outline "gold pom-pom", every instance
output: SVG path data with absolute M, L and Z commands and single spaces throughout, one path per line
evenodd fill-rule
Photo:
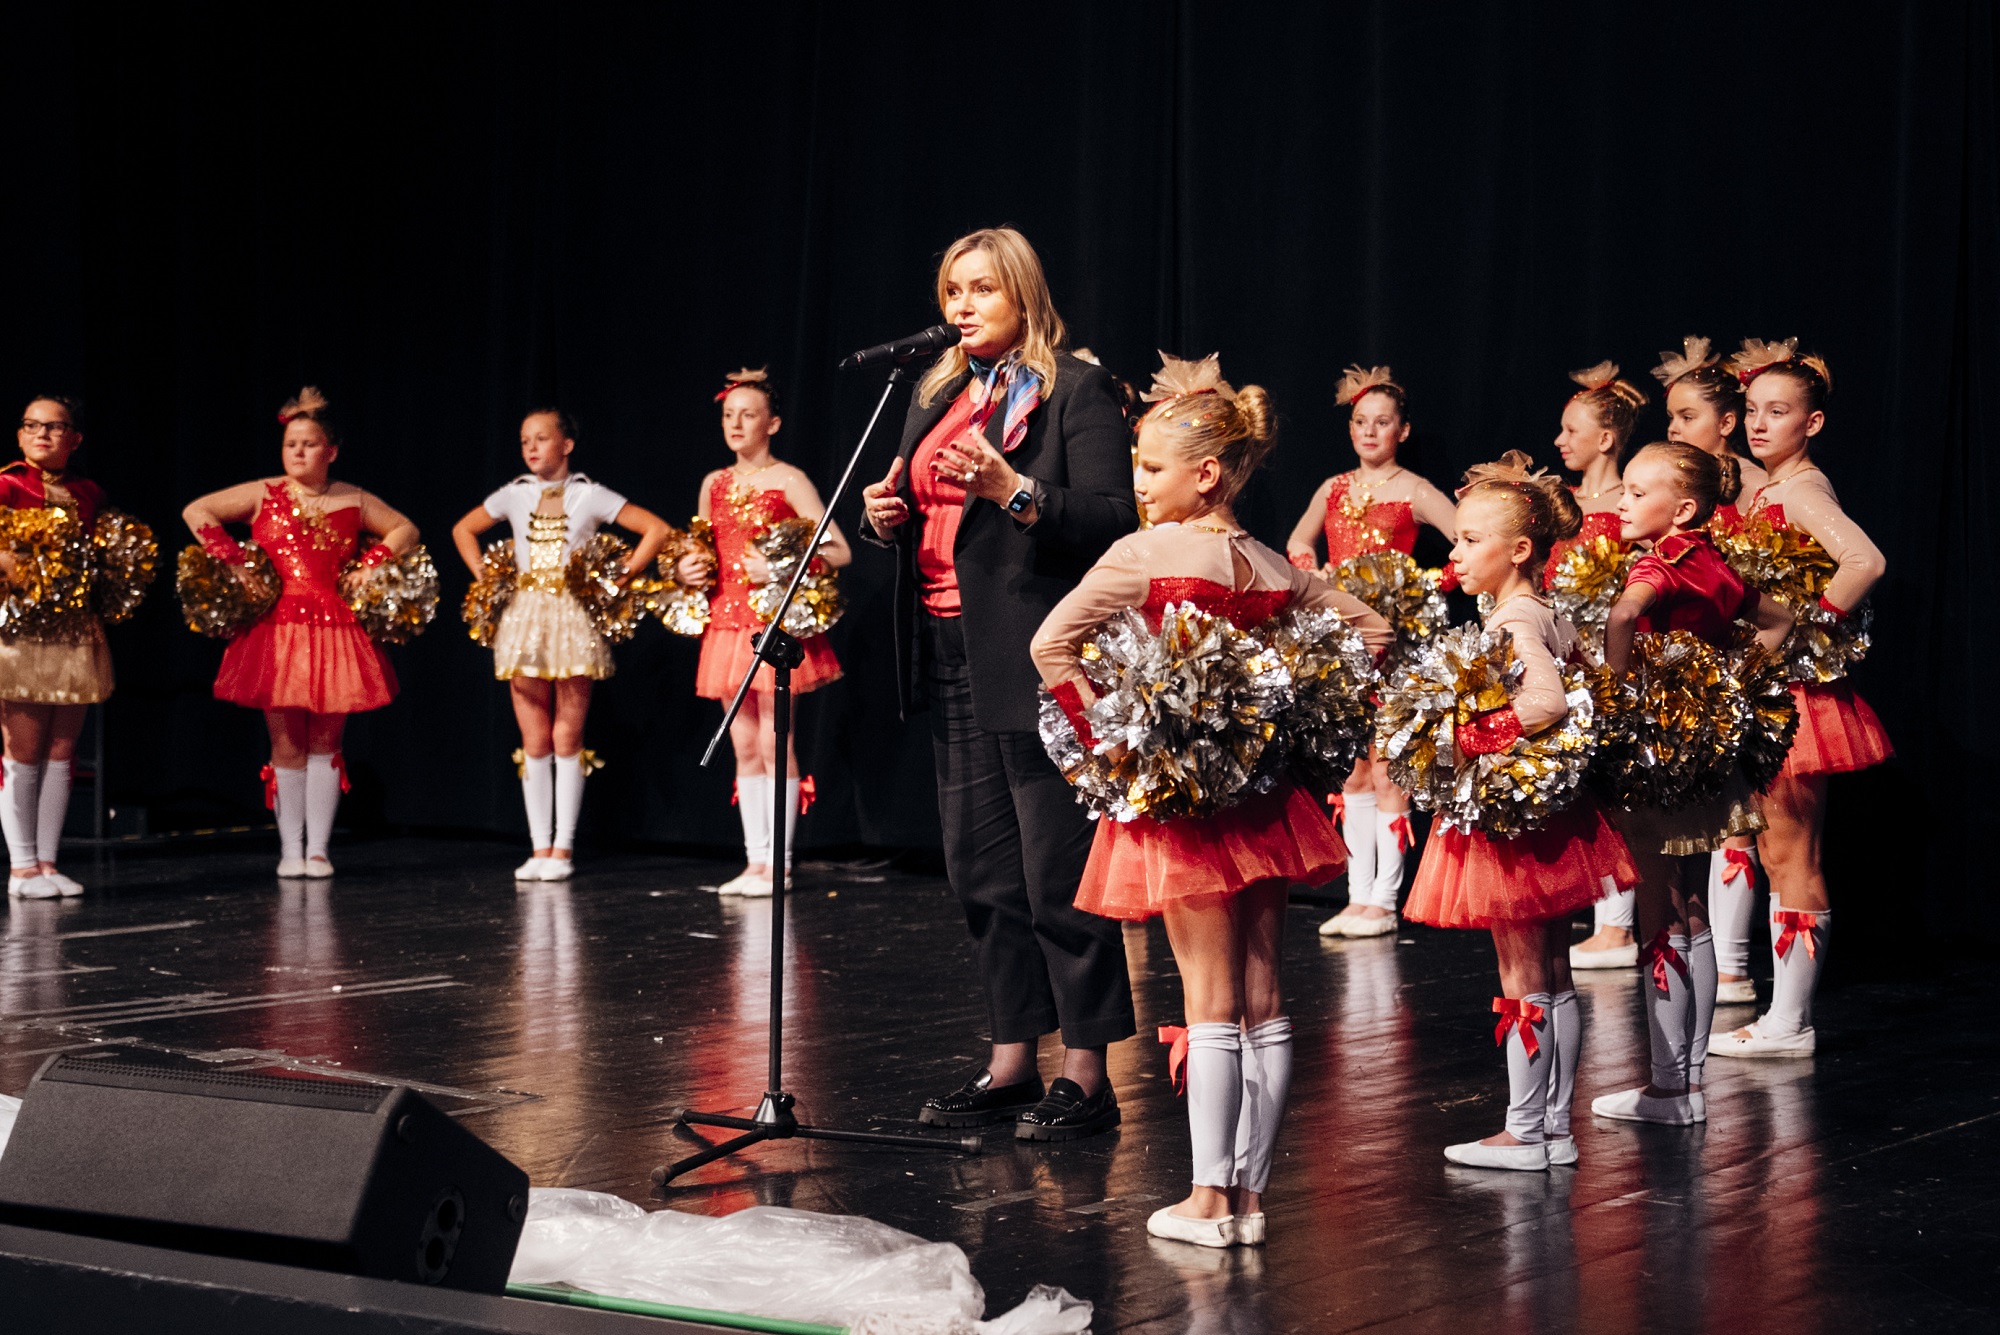
M 1294 608 L 1283 614 L 1266 630 L 1258 632 L 1285 667 L 1291 679 L 1292 701 L 1278 719 L 1286 763 L 1311 793 L 1338 792 L 1372 742 L 1374 715 L 1372 694 L 1380 678 L 1360 632 L 1331 609 L 1309 610 Z
M 1745 582 L 1788 607 L 1795 617 L 1794 628 L 1780 649 L 1791 681 L 1824 685 L 1843 678 L 1871 647 L 1872 608 L 1865 602 L 1844 617 L 1837 617 L 1821 605 L 1820 598 L 1839 567 L 1830 554 L 1804 530 L 1772 523 L 1765 512 L 1743 516 L 1735 525 L 1713 534 L 1718 549 Z
M 87 535 L 75 518 L 61 508 L 0 509 L 0 551 L 11 553 L 15 567 L 5 579 L 4 596 L 0 596 L 0 635 L 23 635 L 33 638 L 58 637 L 76 628 L 77 618 L 88 614 L 93 552 Z
M 500 620 L 516 589 L 516 569 L 515 544 L 510 538 L 487 544 L 482 555 L 482 573 L 471 585 L 462 601 L 461 616 L 473 641 L 483 647 L 490 647 L 497 632 Z
M 611 534 L 599 532 L 574 550 L 564 571 L 566 589 L 582 607 L 596 630 L 609 644 L 630 641 L 646 613 L 649 588 L 633 587 L 642 581 L 623 581 L 631 549 L 627 543 Z
M 1510 704 L 1524 673 L 1508 632 L 1472 624 L 1443 631 L 1419 646 L 1381 688 L 1374 736 L 1394 781 L 1421 807 L 1458 829 L 1506 838 L 1539 827 L 1574 799 L 1597 746 L 1597 702 L 1586 669 L 1572 663 L 1562 669 L 1569 712 L 1561 722 L 1531 736 L 1517 738 L 1504 751 L 1474 755 L 1457 746 L 1457 729 Z
M 143 600 L 157 572 L 159 549 L 153 530 L 142 521 L 118 510 L 106 510 L 97 517 L 91 535 L 95 571 L 90 596 L 92 611 L 108 625 L 128 619 Z
M 845 611 L 836 572 L 815 556 L 808 558 L 807 550 L 816 527 L 814 521 L 799 517 L 776 522 L 755 543 L 768 564 L 770 573 L 766 581 L 749 593 L 751 609 L 761 622 L 769 623 L 801 560 L 809 558 L 808 572 L 786 614 L 783 627 L 787 634 L 801 639 L 826 632 Z
M 176 585 L 185 623 L 193 631 L 214 638 L 231 639 L 250 628 L 276 604 L 283 588 L 271 558 L 253 540 L 243 545 L 244 561 L 238 566 L 224 561 L 197 544 L 184 549 L 179 558 Z
M 426 548 L 421 543 L 409 552 L 370 568 L 357 560 L 349 563 L 340 576 L 340 586 L 351 611 L 370 638 L 381 644 L 400 645 L 416 638 L 434 619 L 439 597 L 439 575 Z
M 1440 586 L 1441 571 L 1419 567 L 1413 558 L 1392 548 L 1359 554 L 1344 561 L 1330 573 L 1333 583 L 1379 613 L 1389 622 L 1397 638 L 1391 661 L 1398 661 L 1415 646 L 1432 637 L 1449 623 L 1449 609 Z
M 648 598 L 647 613 L 656 616 L 671 633 L 692 637 L 701 637 L 709 623 L 711 612 L 706 586 L 694 586 L 681 583 L 678 567 L 683 558 L 690 555 L 705 555 L 712 564 L 715 558 L 710 521 L 695 517 L 686 532 L 669 525 L 669 535 L 655 563 L 660 576 L 657 587 Z
M 1732 671 L 1742 686 L 1749 711 L 1737 762 L 1751 788 L 1762 792 L 1776 778 L 1794 741 L 1798 720 L 1797 702 L 1790 689 L 1790 668 L 1782 654 L 1768 653 L 1753 642 L 1735 656 Z
M 1629 673 L 1618 685 L 1600 726 L 1600 747 L 1592 768 L 1592 783 L 1609 802 L 1623 809 L 1647 808 L 1670 811 L 1708 801 L 1720 795 L 1736 770 L 1751 714 L 1750 703 L 1726 655 L 1687 630 L 1642 633 L 1635 638 Z
M 1580 541 L 1564 554 L 1548 582 L 1548 590 L 1554 611 L 1574 623 L 1584 648 L 1594 658 L 1602 658 L 1604 628 L 1611 609 L 1623 592 L 1626 578 L 1639 556 L 1629 543 L 1602 534 Z

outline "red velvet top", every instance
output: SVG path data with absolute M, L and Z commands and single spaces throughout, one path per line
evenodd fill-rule
M 1563 559 L 1569 552 L 1585 542 L 1601 536 L 1618 541 L 1622 528 L 1622 521 L 1615 510 L 1586 513 L 1583 517 L 1582 526 L 1576 537 L 1560 540 L 1553 544 L 1543 572 L 1543 588 L 1549 587 Z
M 1328 491 L 1324 524 L 1328 564 L 1337 565 L 1357 555 L 1392 548 L 1407 555 L 1414 551 L 1418 535 L 1418 525 L 1412 503 L 1405 501 L 1373 502 L 1361 508 L 1358 514 L 1350 513 L 1348 502 L 1352 474 L 1335 477 Z
M 88 479 L 55 477 L 24 461 L 18 461 L 0 469 L 0 507 L 12 509 L 34 509 L 50 505 L 44 478 L 48 475 L 70 498 L 67 505 L 58 499 L 58 506 L 74 509 L 82 526 L 89 529 L 106 501 L 102 489 Z
M 1637 630 L 1642 633 L 1680 629 L 1690 631 L 1711 645 L 1724 646 L 1733 639 L 1733 622 L 1753 616 L 1758 592 L 1746 586 L 1713 545 L 1705 530 L 1661 538 L 1634 566 L 1626 585 L 1647 584 L 1655 590 L 1656 599 L 1638 619 Z
M 962 392 L 912 453 L 910 468 L 911 494 L 922 522 L 916 556 L 922 605 L 934 616 L 953 617 L 960 615 L 961 601 L 955 566 L 954 546 L 967 495 L 962 484 L 938 474 L 933 465 L 939 450 L 972 428 L 976 410 L 969 392 Z

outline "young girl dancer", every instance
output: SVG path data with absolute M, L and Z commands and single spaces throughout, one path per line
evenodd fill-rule
M 677 574 L 688 586 L 718 585 L 710 600 L 711 618 L 703 639 L 697 674 L 697 695 L 725 703 L 732 699 L 754 656 L 753 639 L 765 629 L 750 605 L 750 592 L 770 579 L 769 565 L 754 544 L 774 525 L 795 517 L 817 522 L 825 510 L 814 484 L 802 470 L 773 457 L 770 438 L 779 431 L 778 391 L 765 370 L 744 370 L 730 374 L 716 398 L 721 404 L 723 437 L 736 460 L 702 480 L 698 514 L 713 526 L 715 557 L 694 553 L 683 558 Z M 775 748 L 770 712 L 776 677 L 765 664 L 730 728 L 737 774 L 736 795 L 746 846 L 746 870 L 720 887 L 719 893 L 766 897 L 772 890 L 771 837 L 773 831 Z M 791 672 L 791 691 L 803 695 L 840 678 L 841 669 L 823 634 L 801 640 L 806 660 Z M 789 878 L 793 844 L 789 835 L 800 805 L 801 775 L 788 737 L 787 781 L 781 804 L 787 824 L 785 875 Z M 836 523 L 816 555 L 832 567 L 844 567 L 851 559 L 851 549 Z
M 1570 376 L 1581 387 L 1566 404 L 1555 443 L 1565 467 L 1581 476 L 1572 489 L 1582 514 L 1582 527 L 1572 538 L 1554 543 L 1545 566 L 1543 586 L 1548 588 L 1567 553 L 1583 543 L 1602 537 L 1619 542 L 1620 521 L 1617 512 L 1622 487 L 1621 464 L 1646 396 L 1636 386 L 1620 378 L 1618 364 L 1608 361 Z M 1623 891 L 1596 901 L 1592 936 L 1570 948 L 1570 966 L 1581 969 L 1626 968 L 1637 963 L 1633 896 Z
M 376 567 L 416 546 L 417 526 L 369 492 L 329 478 L 341 445 L 329 422 L 327 400 L 309 386 L 281 408 L 283 477 L 248 482 L 198 498 L 187 506 L 182 517 L 206 550 L 226 563 L 241 564 L 244 552 L 223 526 L 242 523 L 272 560 L 281 582 L 281 596 L 266 614 L 227 646 L 214 687 L 215 698 L 264 711 L 271 742 L 271 760 L 264 770 L 267 801 L 275 812 L 281 843 L 280 877 L 331 877 L 334 871 L 326 852 L 341 793 L 348 787 L 339 746 L 347 715 L 386 706 L 397 691 L 395 676 L 385 655 L 358 624 L 339 588 L 339 574 L 357 550 L 362 532 L 380 535 L 360 558 L 363 566 Z
M 1431 526 L 1450 540 L 1455 537 L 1454 503 L 1431 483 L 1397 463 L 1397 451 L 1410 435 L 1406 393 L 1386 366 L 1365 370 L 1357 365 L 1346 369 L 1336 387 L 1336 403 L 1349 409 L 1348 430 L 1359 468 L 1324 480 L 1286 542 L 1290 563 L 1307 570 L 1316 569 L 1315 548 L 1323 531 L 1328 569 L 1358 555 L 1392 549 L 1408 555 L 1415 550 L 1419 523 Z M 1349 904 L 1319 927 L 1323 936 L 1369 937 L 1393 934 L 1404 873 L 1403 856 L 1412 843 L 1408 798 L 1388 779 L 1386 766 L 1372 753 L 1357 763 L 1341 795 L 1341 826 L 1348 849 Z
M 1662 352 L 1662 362 L 1652 372 L 1664 386 L 1668 441 L 1688 443 L 1734 465 L 1740 479 L 1739 495 L 1753 495 L 1766 481 L 1765 469 L 1735 450 L 1735 438 L 1743 420 L 1744 388 L 1704 337 L 1685 337 L 1681 353 Z M 1754 986 L 1749 976 L 1749 939 L 1755 896 L 1755 837 L 1733 837 L 1711 855 L 1707 900 L 1719 974 L 1717 1001 L 1723 1005 L 1755 1002 Z M 1733 497 L 1716 506 L 1709 528 L 1723 533 L 1735 527 L 1738 517 Z
M 1193 1153 L 1193 1188 L 1186 1200 L 1153 1213 L 1147 1227 L 1152 1235 L 1216 1248 L 1264 1241 L 1262 1200 L 1291 1073 L 1291 1022 L 1284 1014 L 1278 979 L 1279 939 L 1289 881 L 1322 882 L 1340 871 L 1346 851 L 1315 797 L 1289 783 L 1206 819 L 1100 821 L 1075 904 L 1091 912 L 1132 922 L 1162 914 L 1185 989 L 1187 1091 Z M 1239 528 L 1232 500 L 1273 447 L 1273 413 L 1263 388 L 1228 386 L 1213 355 L 1197 364 L 1169 358 L 1147 398 L 1156 402 L 1139 426 L 1136 488 L 1155 527 L 1119 540 L 1056 607 L 1033 639 L 1032 652 L 1039 671 L 1083 739 L 1091 735 L 1085 711 L 1093 697 L 1077 655 L 1094 630 L 1117 611 L 1138 607 L 1155 626 L 1168 603 L 1187 602 L 1245 628 L 1267 622 L 1289 607 L 1331 608 L 1356 627 L 1378 657 L 1392 637 L 1381 616 L 1315 575 L 1294 569 Z
M 111 656 L 99 618 L 79 610 L 50 631 L 0 635 L 0 725 L 5 737 L 4 785 L 0 792 L 0 814 L 11 862 L 9 894 L 20 899 L 81 895 L 84 886 L 57 870 L 57 857 L 70 794 L 75 747 L 89 705 L 108 699 L 114 684 Z M 83 443 L 82 425 L 70 400 L 43 395 L 27 404 L 16 436 L 24 459 L 0 470 L 0 508 L 65 510 L 88 533 L 105 502 L 96 483 L 65 475 L 72 455 Z M 0 570 L 11 577 L 15 557 L 0 554 Z
M 1591 1104 L 1594 1114 L 1624 1120 L 1686 1125 L 1707 1119 L 1702 1087 L 1709 1029 L 1717 996 L 1717 961 L 1704 900 L 1707 857 L 1729 837 L 1752 833 L 1763 824 L 1754 814 L 1748 784 L 1739 780 L 1714 799 L 1675 811 L 1633 810 L 1618 820 L 1641 874 L 1636 915 L 1652 966 L 1645 990 L 1651 1061 L 1650 1080 L 1644 1087 L 1599 1097 Z M 1626 469 L 1620 513 L 1624 540 L 1651 548 L 1635 565 L 1606 621 L 1605 661 L 1621 678 L 1632 666 L 1635 634 L 1683 629 L 1719 649 L 1733 646 L 1737 621 L 1751 622 L 1764 649 L 1775 650 L 1791 629 L 1793 617 L 1783 605 L 1744 584 L 1714 547 L 1705 528 L 1716 506 L 1736 497 L 1738 485 L 1732 457 L 1717 458 L 1691 444 L 1662 442 L 1645 446 Z M 1688 876 L 1690 855 L 1699 855 L 1700 872 Z
M 1440 823 L 1429 839 L 1405 912 L 1412 920 L 1442 927 L 1491 929 L 1504 995 L 1493 1002 L 1507 1056 L 1510 1098 L 1503 1131 L 1483 1140 L 1446 1147 L 1446 1158 L 1469 1166 L 1532 1171 L 1577 1161 L 1569 1117 L 1581 1045 L 1581 1017 L 1567 962 L 1568 916 L 1612 887 L 1636 886 L 1638 874 L 1622 840 L 1590 799 L 1578 797 L 1538 830 L 1502 839 Z M 1562 722 L 1569 713 L 1559 666 L 1576 651 L 1577 633 L 1537 589 L 1551 544 L 1579 531 L 1583 518 L 1572 491 L 1546 472 L 1529 473 L 1527 455 L 1511 450 L 1497 463 L 1474 466 L 1459 494 L 1457 541 L 1451 558 L 1463 589 L 1494 598 L 1485 626 L 1509 631 L 1524 677 L 1510 704 L 1458 728 L 1458 747 L 1470 754 L 1493 752 Z
M 1761 800 L 1767 828 L 1759 837 L 1759 851 L 1771 884 L 1771 927 L 1774 949 L 1774 988 L 1770 1009 L 1752 1024 L 1711 1040 L 1714 1055 L 1761 1058 L 1807 1056 L 1816 1048 L 1811 1008 L 1830 933 L 1829 898 L 1819 859 L 1827 776 L 1880 764 L 1894 754 L 1885 730 L 1846 677 L 1830 684 L 1793 684 L 1799 714 L 1798 731 L 1784 766 Z M 1746 521 L 1761 517 L 1776 526 L 1802 532 L 1830 554 L 1838 567 L 1819 601 L 1836 618 L 1851 613 L 1885 572 L 1886 561 L 1859 526 L 1842 511 L 1829 482 L 1810 457 L 1811 440 L 1823 429 L 1831 376 L 1821 358 L 1796 355 L 1794 341 L 1780 345 L 1747 342 L 1731 364 L 1746 385 L 1746 422 L 1750 448 L 1769 475 L 1744 512 Z
M 551 408 L 530 412 L 521 424 L 521 453 L 529 471 L 498 489 L 452 528 L 453 543 L 476 581 L 485 575 L 479 537 L 502 521 L 511 525 L 517 582 L 492 639 L 495 677 L 507 683 L 522 741 L 521 779 L 532 845 L 530 858 L 514 872 L 518 881 L 565 881 L 573 875 L 573 844 L 586 775 L 583 738 L 593 683 L 613 675 L 612 650 L 568 588 L 564 577 L 570 556 L 604 525 L 615 524 L 639 535 L 639 542 L 624 564 L 625 581 L 651 564 L 669 535 L 666 522 L 569 467 L 578 431 L 567 413 Z

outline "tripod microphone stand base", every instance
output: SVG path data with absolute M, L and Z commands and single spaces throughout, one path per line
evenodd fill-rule
M 798 1122 L 794 1114 L 795 1098 L 788 1093 L 766 1093 L 752 1119 L 685 1109 L 676 1110 L 673 1121 L 682 1126 L 711 1126 L 742 1131 L 741 1135 L 713 1144 L 695 1154 L 654 1170 L 651 1176 L 656 1189 L 679 1175 L 764 1141 L 798 1138 L 975 1154 L 983 1151 L 983 1139 L 975 1135 L 952 1139 L 885 1132 L 862 1132 L 811 1126 Z

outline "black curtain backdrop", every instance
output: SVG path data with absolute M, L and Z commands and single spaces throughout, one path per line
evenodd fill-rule
M 1991 545 L 2000 223 L 1994 12 L 1976 0 L 1898 6 L 1029 4 L 976 10 L 898 5 L 42 5 L 9 16 L 8 275 L 0 386 L 10 406 L 36 392 L 81 392 L 91 411 L 84 468 L 180 547 L 179 507 L 201 491 L 277 471 L 276 406 L 306 381 L 330 394 L 351 435 L 337 471 L 412 514 L 438 558 L 453 608 L 396 659 L 403 695 L 349 728 L 354 824 L 521 831 L 507 695 L 451 614 L 467 580 L 448 547 L 451 522 L 519 469 L 515 428 L 525 406 L 560 401 L 586 424 L 576 465 L 659 513 L 684 520 L 702 472 L 727 460 L 710 397 L 726 369 L 769 362 L 787 394 L 779 450 L 829 486 L 880 382 L 830 370 L 838 354 L 931 323 L 935 257 L 964 230 L 1010 221 L 1038 245 L 1074 341 L 1142 380 L 1156 350 L 1223 354 L 1227 375 L 1271 387 L 1285 418 L 1284 444 L 1244 505 L 1255 532 L 1277 544 L 1319 479 L 1351 464 L 1330 387 L 1346 361 L 1390 362 L 1414 394 L 1415 466 L 1445 485 L 1466 465 L 1519 445 L 1547 464 L 1571 369 L 1611 356 L 1636 380 L 1683 335 L 1799 337 L 1830 359 L 1838 389 L 1817 456 L 1891 562 L 1877 595 L 1877 648 L 1857 676 L 1897 741 L 1895 764 L 1835 782 L 1828 858 L 1855 911 L 1902 919 L 1921 900 L 1931 929 L 1976 933 L 1992 894 L 1972 852 L 1992 837 L 1994 621 L 1974 589 L 1973 554 Z M 134 623 L 113 633 L 121 684 L 109 714 L 113 792 L 168 825 L 257 810 L 262 722 L 208 696 L 221 648 L 178 627 L 168 575 Z M 848 677 L 805 702 L 801 751 L 822 795 L 802 831 L 807 844 L 923 845 L 936 837 L 927 732 L 896 721 L 889 675 L 886 559 L 868 550 L 846 576 L 852 609 L 833 636 Z M 608 761 L 587 803 L 585 835 L 600 841 L 730 842 L 729 776 L 695 766 L 718 709 L 691 696 L 696 646 L 648 626 L 597 696 L 589 741 Z

